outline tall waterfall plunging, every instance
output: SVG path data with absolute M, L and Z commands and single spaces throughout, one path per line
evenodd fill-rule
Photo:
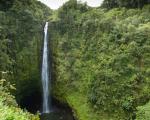
M 49 71 L 48 56 L 48 39 L 47 35 L 48 29 L 48 22 L 46 22 L 44 29 L 44 42 L 43 53 L 42 68 L 42 76 L 41 74 L 42 78 L 43 93 L 43 113 L 48 113 L 50 112 L 49 103 Z

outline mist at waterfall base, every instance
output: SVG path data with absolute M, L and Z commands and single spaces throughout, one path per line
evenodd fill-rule
M 50 60 L 49 62 L 48 42 L 48 22 L 46 22 L 44 29 L 44 42 L 43 47 L 42 64 L 41 77 L 42 81 L 43 97 L 42 111 L 41 116 L 40 115 L 41 120 L 74 120 L 73 115 L 72 117 L 72 113 L 70 109 L 65 107 L 63 108 L 64 107 L 59 107 L 59 108 L 55 106 L 55 107 L 53 106 L 52 108 L 52 103 L 50 91 L 51 83 L 51 68 L 49 66 Z

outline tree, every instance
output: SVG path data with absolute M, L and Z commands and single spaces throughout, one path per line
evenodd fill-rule
M 104 7 L 108 8 L 109 9 L 119 7 L 134 8 L 142 8 L 144 5 L 149 4 L 150 4 L 150 0 L 104 0 L 104 1 L 102 5 Z
M 4 10 L 5 11 L 9 9 L 10 9 L 13 4 L 15 0 L 0 0 L 0 10 Z

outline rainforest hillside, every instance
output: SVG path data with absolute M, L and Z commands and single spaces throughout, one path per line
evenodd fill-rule
M 150 99 L 150 53 L 150 5 L 147 5 L 141 1 L 140 6 L 130 5 L 132 6 L 113 6 L 116 8 L 111 9 L 107 6 L 103 6 L 99 8 L 91 8 L 84 4 L 80 4 L 73 0 L 66 3 L 63 7 L 59 9 L 57 14 L 58 18 L 54 23 L 54 27 L 51 31 L 53 43 L 54 69 L 54 74 L 55 78 L 53 91 L 57 98 L 67 101 L 74 110 L 76 115 L 79 120 L 127 120 L 131 119 L 146 120 L 150 120 L 148 113 L 150 107 L 148 103 Z M 138 107 L 146 104 L 144 107 Z M 105 5 L 108 1 L 104 1 Z M 111 1 L 109 3 L 111 6 Z
M 39 110 L 42 103 L 41 76 L 41 62 L 43 39 L 43 30 L 45 22 L 49 22 L 49 29 L 48 33 L 49 43 L 49 59 L 52 63 L 51 67 L 52 75 L 52 95 L 51 97 L 63 104 L 67 104 L 72 109 L 74 117 L 78 120 L 150 120 L 150 44 L 150 0 L 104 0 L 102 6 L 97 8 L 92 8 L 75 0 L 71 0 L 65 3 L 62 7 L 57 10 L 53 11 L 42 3 L 36 0 L 0 0 L 0 120 L 39 120 L 38 115 L 33 115 L 27 111 L 36 113 Z M 25 111 L 20 108 L 26 109 Z
M 28 113 L 24 113 L 18 108 L 13 96 L 8 94 L 12 94 L 16 96 L 17 103 L 24 108 L 28 102 L 28 107 L 30 108 L 34 106 L 38 106 L 37 102 L 39 102 L 41 98 L 39 96 L 39 101 L 36 101 L 36 96 L 40 95 L 40 57 L 42 45 L 43 33 L 43 25 L 47 19 L 51 14 L 51 10 L 42 3 L 35 0 L 0 0 L 0 81 L 0 114 L 1 120 L 36 120 L 29 117 Z M 32 96 L 33 99 L 29 98 Z M 38 120 L 38 117 L 35 119 Z

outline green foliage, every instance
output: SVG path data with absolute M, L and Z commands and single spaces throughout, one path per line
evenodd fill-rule
M 78 4 L 77 0 L 71 0 L 69 1 L 65 4 L 63 5 L 65 6 L 61 7 L 58 13 L 58 18 L 60 19 L 58 27 L 59 27 L 58 32 L 59 30 L 62 34 L 69 30 L 70 30 L 70 33 L 74 32 L 73 30 L 75 29 L 76 25 L 74 22 L 74 20 L 76 20 L 78 15 L 80 15 L 80 13 L 85 12 L 89 9 L 87 5 L 85 4 L 81 5 L 83 4 Z
M 1 80 L 0 81 L 0 114 L 1 118 L 0 119 L 3 120 L 40 120 L 38 115 L 33 115 L 29 113 L 26 111 L 21 110 L 18 106 L 15 100 L 15 97 L 13 96 L 9 93 L 9 89 L 15 89 L 14 86 L 10 85 L 10 83 L 7 83 L 7 81 L 3 79 Z
M 1 120 L 39 120 L 38 114 L 37 116 L 32 115 L 27 112 L 20 109 L 17 104 L 18 103 L 20 104 L 24 100 L 24 96 L 32 96 L 38 86 L 38 92 L 40 91 L 39 87 L 40 83 L 40 70 L 39 72 L 40 64 L 40 55 L 42 46 L 42 42 L 43 24 L 48 17 L 51 13 L 50 9 L 39 2 L 35 0 L 1 0 L 0 3 L 0 114 Z M 10 95 L 15 93 L 16 97 L 17 103 L 16 102 L 14 96 Z M 4 80 L 7 79 L 7 83 L 6 80 Z
M 0 79 L 7 79 L 9 83 L 15 83 L 17 91 L 15 92 L 19 103 L 23 100 L 24 96 L 31 96 L 40 85 L 40 74 L 39 70 L 41 61 L 40 58 L 42 43 L 43 22 L 46 20 L 54 20 L 50 25 L 51 29 L 49 31 L 51 39 L 53 39 L 52 43 L 50 43 L 54 61 L 53 67 L 54 89 L 54 94 L 64 97 L 67 101 L 75 110 L 79 119 L 84 120 L 99 120 L 100 116 L 102 120 L 123 120 L 134 119 L 137 106 L 147 103 L 150 99 L 150 78 L 150 33 L 150 5 L 144 6 L 145 4 L 149 4 L 149 0 L 130 0 L 132 1 L 124 0 L 105 0 L 103 6 L 107 8 L 116 8 L 109 11 L 101 8 L 90 8 L 85 4 L 80 4 L 75 0 L 71 0 L 51 16 L 52 14 L 51 10 L 39 2 L 34 0 L 21 0 L 7 1 L 1 0 L 0 9 Z M 16 89 L 11 84 L 7 84 L 6 87 L 2 86 L 0 93 L 2 97 L 0 97 L 0 111 L 4 111 L 5 107 L 7 112 L 0 112 L 1 116 L 8 120 L 14 119 L 18 119 L 22 120 L 31 118 L 29 114 L 19 109 L 19 114 L 16 110 L 17 105 L 12 96 L 6 92 L 9 88 Z M 147 109 L 140 107 L 137 115 L 137 119 L 144 115 L 147 116 Z M 141 9 L 126 9 L 128 8 L 143 8 Z M 2 83 L 5 81 L 1 81 L 0 84 Z
M 16 87 L 17 91 L 13 92 L 17 95 L 17 100 L 20 104 L 24 96 L 22 93 L 23 91 L 25 95 L 30 96 L 34 89 L 40 86 L 40 62 L 41 64 L 40 56 L 41 52 L 43 35 L 42 36 L 43 30 L 43 24 L 48 18 L 51 14 L 51 10 L 47 7 L 38 1 L 34 0 L 13 0 L 13 4 L 11 0 L 5 1 L 3 0 L 0 2 L 0 6 L 2 6 L 7 10 L 0 11 L 0 79 L 4 78 L 5 79 L 6 79 L 13 84 L 16 84 Z M 30 89 L 30 93 L 28 93 L 27 89 Z M 7 6 L 10 5 L 12 6 Z
M 56 80 L 54 83 L 54 90 L 61 88 L 61 92 L 62 96 L 65 94 L 70 93 L 70 97 L 73 90 L 85 96 L 89 106 L 92 105 L 87 109 L 91 110 L 95 110 L 97 115 L 105 114 L 109 114 L 110 118 L 118 119 L 134 119 L 135 115 L 136 107 L 149 101 L 150 97 L 149 95 L 150 91 L 148 88 L 150 87 L 149 76 L 149 70 L 150 64 L 149 60 L 150 52 L 150 34 L 149 36 L 150 28 L 150 19 L 149 10 L 150 6 L 144 6 L 143 9 L 134 9 L 118 8 L 107 11 L 101 8 L 95 9 L 87 9 L 85 12 L 81 11 L 75 7 L 68 7 L 73 5 L 67 4 L 58 11 L 58 18 L 54 25 L 52 30 L 51 30 L 53 42 L 53 54 L 55 62 L 54 65 L 54 69 L 56 72 L 54 74 Z M 108 119 L 106 116 L 104 119 Z M 96 120 L 98 118 L 93 118 Z M 67 10 L 63 8 L 67 8 Z
M 34 0 L 7 0 L 0 0 L 0 79 L 4 80 L 7 79 L 7 83 L 4 81 L 0 81 L 0 114 L 1 120 L 39 120 L 38 115 L 32 115 L 26 111 L 21 110 L 17 103 L 23 108 L 29 108 L 32 104 L 26 103 L 27 99 L 34 99 L 33 95 L 41 96 L 41 92 L 40 85 L 41 84 L 40 77 L 41 51 L 42 47 L 43 33 L 43 27 L 46 20 L 48 20 L 51 14 L 51 10 L 47 7 L 38 1 Z M 38 102 L 34 101 L 33 106 Z M 11 94 L 17 96 L 15 98 Z M 28 106 L 24 105 L 28 104 Z
M 148 0 L 104 0 L 102 6 L 103 7 L 110 9 L 113 8 L 119 7 L 134 8 L 142 8 L 144 5 L 149 4 L 150 4 L 150 1 Z
M 6 0 L 8 1 L 4 0 L 1 0 L 0 3 L 0 10 L 4 10 L 5 11 L 9 9 L 10 9 L 13 4 L 14 0 Z
M 136 109 L 138 110 L 136 120 L 150 120 L 150 113 L 149 115 L 150 111 L 150 103 L 147 103 L 147 104 L 143 106 L 140 106 Z

